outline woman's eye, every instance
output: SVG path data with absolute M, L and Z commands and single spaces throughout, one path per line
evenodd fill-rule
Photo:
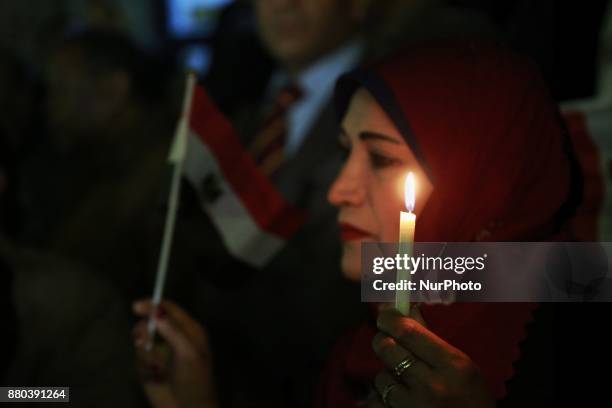
M 374 152 L 369 153 L 371 163 L 374 168 L 379 169 L 388 167 L 396 165 L 401 163 L 401 161 L 397 159 L 388 157 Z

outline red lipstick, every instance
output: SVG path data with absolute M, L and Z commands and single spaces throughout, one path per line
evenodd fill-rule
M 340 223 L 340 234 L 342 241 L 347 241 L 358 240 L 366 237 L 371 236 L 371 234 L 352 225 L 345 223 Z

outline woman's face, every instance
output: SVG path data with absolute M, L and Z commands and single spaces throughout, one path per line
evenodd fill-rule
M 341 125 L 340 143 L 347 150 L 348 156 L 341 171 L 329 191 L 328 200 L 339 209 L 339 220 L 343 250 L 341 264 L 343 272 L 348 279 L 360 280 L 361 242 L 398 242 L 400 211 L 406 211 L 404 196 L 404 185 L 408 172 L 414 172 L 416 183 L 416 204 L 415 213 L 418 217 L 433 188 L 412 152 L 391 120 L 367 90 L 359 89 L 354 95 Z

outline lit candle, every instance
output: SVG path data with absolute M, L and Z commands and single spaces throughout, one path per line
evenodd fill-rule
M 400 211 L 400 227 L 398 252 L 402 257 L 405 254 L 411 257 L 413 253 L 413 248 L 415 228 L 416 218 L 415 214 L 413 213 L 415 205 L 415 185 L 414 176 L 411 171 L 406 178 L 404 196 L 405 194 L 405 202 L 408 212 Z M 408 316 L 410 311 L 410 292 L 407 290 L 396 290 L 395 308 L 404 316 Z M 396 282 L 399 283 L 406 280 L 410 280 L 411 276 L 410 271 L 405 269 L 397 269 Z

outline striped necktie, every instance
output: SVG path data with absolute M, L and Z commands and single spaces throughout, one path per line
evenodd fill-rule
M 270 177 L 280 168 L 285 159 L 284 149 L 286 141 L 288 125 L 287 124 L 287 113 L 290 107 L 302 97 L 302 91 L 296 86 L 291 84 L 282 88 L 275 97 L 274 104 L 271 110 L 265 117 L 263 124 L 260 128 L 249 149 L 255 161 L 262 173 Z

